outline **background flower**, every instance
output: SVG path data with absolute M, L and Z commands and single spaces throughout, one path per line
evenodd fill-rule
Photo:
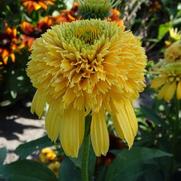
M 35 10 L 35 11 L 40 9 L 41 8 L 45 9 L 45 11 L 48 7 L 48 5 L 53 5 L 55 1 L 56 0 L 21 0 L 21 1 L 23 5 L 27 10 L 29 13 L 30 13 Z
M 158 89 L 159 93 L 158 96 L 159 98 L 163 98 L 165 101 L 169 101 L 174 97 L 175 93 L 178 100 L 181 99 L 181 62 L 177 62 L 179 63 L 174 63 L 165 65 L 159 69 L 157 71 L 158 76 L 152 81 L 152 88 L 157 89 Z
M 178 41 L 174 43 L 169 47 L 165 50 L 165 52 L 164 57 L 166 62 L 170 62 L 171 63 L 180 61 L 181 63 L 181 40 Z
M 14 63 L 15 61 L 15 52 L 22 48 L 24 46 L 21 44 L 21 40 L 18 37 L 16 28 L 12 28 L 8 27 L 8 25 L 6 24 L 3 32 L 1 33 L 0 34 L 0 62 L 4 64 L 7 64 L 9 56 Z

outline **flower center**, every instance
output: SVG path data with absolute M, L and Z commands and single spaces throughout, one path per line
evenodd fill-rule
M 80 26 L 82 27 L 78 27 L 75 31 L 75 37 L 79 39 L 85 43 L 86 44 L 92 45 L 96 39 L 97 40 L 98 40 L 100 36 L 102 31 L 101 31 L 99 27 L 87 26 L 88 27 Z

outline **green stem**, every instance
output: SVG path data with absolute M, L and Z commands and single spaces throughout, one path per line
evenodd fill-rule
M 89 114 L 86 118 L 85 123 L 85 130 L 84 139 L 82 147 L 83 147 L 82 156 L 82 163 L 81 167 L 82 181 L 89 181 L 89 158 L 90 142 L 90 129 L 91 117 Z

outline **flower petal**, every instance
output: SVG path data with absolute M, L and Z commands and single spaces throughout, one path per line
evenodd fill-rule
M 45 125 L 45 126 L 47 130 L 48 135 L 51 140 L 55 142 L 57 139 L 59 135 L 60 130 L 59 129 L 61 123 L 62 115 L 63 115 L 62 113 L 63 109 L 56 104 L 53 105 L 53 104 L 49 106 L 48 112 L 46 116 Z
M 165 99 L 166 101 L 170 101 L 173 97 L 175 93 L 176 89 L 176 82 L 172 82 L 174 83 L 169 83 L 171 84 L 168 83 L 163 86 L 160 91 L 158 96 L 161 98 Z
M 64 111 L 64 113 L 62 120 L 61 118 L 60 121 L 61 123 L 59 129 L 60 134 L 60 138 L 61 144 L 67 156 L 77 157 L 78 156 L 79 148 L 82 143 L 84 135 L 85 123 L 85 119 L 84 121 L 85 116 L 85 112 L 76 110 L 72 108 L 70 108 Z
M 132 145 L 134 140 L 134 138 L 137 132 L 137 124 L 134 112 L 133 111 L 130 103 L 127 102 L 129 101 L 119 101 L 113 100 L 112 108 L 113 122 L 116 130 L 119 136 L 123 139 L 128 143 L 129 149 Z
M 41 117 L 44 111 L 44 109 L 46 102 L 45 97 L 41 94 L 43 93 L 41 93 L 37 90 L 33 98 L 32 104 L 31 107 L 31 111 L 32 113 L 36 112 L 36 113 L 40 119 L 40 117 Z
M 151 85 L 152 88 L 156 89 L 160 87 L 166 82 L 166 78 L 162 77 L 157 77 L 159 78 L 154 78 L 156 79 L 152 80 Z
M 180 81 L 177 86 L 177 99 L 181 99 L 181 81 Z
M 106 155 L 107 152 L 109 148 L 109 136 L 106 123 L 105 120 L 105 113 L 103 109 L 102 108 L 99 112 L 93 113 L 92 114 L 91 131 L 91 140 L 93 148 L 95 152 L 96 156 L 101 156 L 101 154 Z

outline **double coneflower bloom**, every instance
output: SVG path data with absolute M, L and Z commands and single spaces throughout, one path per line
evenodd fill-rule
M 157 64 L 160 66 L 154 66 L 156 67 L 154 72 L 156 75 L 156 76 L 153 80 L 151 85 L 154 89 L 158 90 L 158 97 L 163 99 L 166 101 L 170 101 L 175 96 L 178 100 L 181 99 L 181 41 L 176 41 L 178 42 L 173 43 L 170 47 L 166 49 L 164 59 L 159 63 Z
M 135 37 L 132 33 L 119 27 L 116 23 L 98 20 L 83 20 L 70 23 L 64 23 L 53 27 L 34 42 L 32 51 L 31 60 L 28 64 L 27 72 L 33 84 L 37 89 L 32 104 L 32 112 L 36 112 L 40 118 L 43 114 L 45 105 L 48 104 L 49 108 L 46 117 L 46 128 L 49 136 L 54 142 L 59 138 L 66 155 L 74 157 L 78 156 L 79 148 L 83 141 L 85 125 L 85 117 L 90 113 L 92 117 L 90 131 L 92 146 L 97 156 L 106 155 L 109 147 L 109 137 L 105 119 L 105 116 L 108 111 L 112 116 L 113 122 L 118 135 L 127 142 L 129 147 L 131 147 L 137 132 L 138 127 L 136 117 L 132 105 L 133 100 L 137 98 L 139 94 L 143 89 L 144 85 L 144 70 L 146 62 L 145 52 L 141 45 L 140 40 Z

